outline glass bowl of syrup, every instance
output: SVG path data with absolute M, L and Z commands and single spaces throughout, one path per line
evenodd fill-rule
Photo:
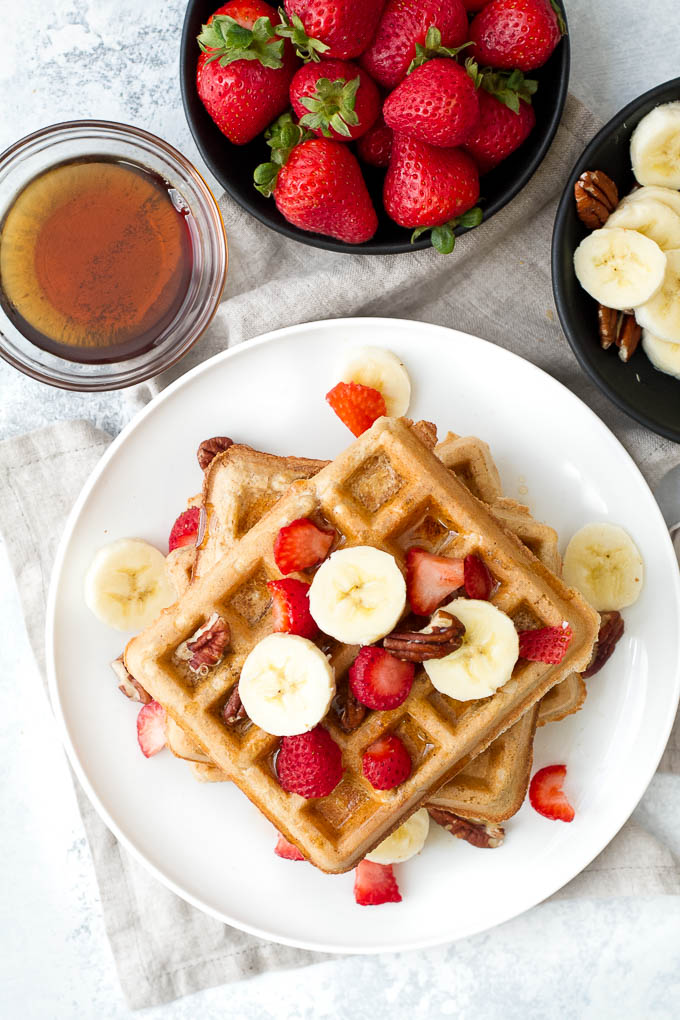
M 116 123 L 88 120 L 53 125 L 23 138 L 0 155 L 0 355 L 17 368 L 44 383 L 75 390 L 110 390 L 142 382 L 177 362 L 201 336 L 214 315 L 223 290 L 227 268 L 227 244 L 219 208 L 204 180 L 182 154 L 164 141 L 140 129 Z

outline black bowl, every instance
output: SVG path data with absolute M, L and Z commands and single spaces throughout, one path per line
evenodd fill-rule
M 578 283 L 573 266 L 573 253 L 588 231 L 577 216 L 573 191 L 576 180 L 584 170 L 602 169 L 615 181 L 622 197 L 635 185 L 628 146 L 632 132 L 643 117 L 658 105 L 680 99 L 680 77 L 652 89 L 621 110 L 592 140 L 574 166 L 557 211 L 552 240 L 552 274 L 555 302 L 562 327 L 580 364 L 604 393 L 627 414 L 659 434 L 680 443 L 680 382 L 656 370 L 640 349 L 627 364 L 621 361 L 614 346 L 605 352 L 599 345 L 597 304 Z
M 371 240 L 360 245 L 352 245 L 324 236 L 303 231 L 287 222 L 277 210 L 273 199 L 267 199 L 255 190 L 253 183 L 253 168 L 269 158 L 269 150 L 261 137 L 244 146 L 235 146 L 228 141 L 208 115 L 197 94 L 195 86 L 196 65 L 199 53 L 196 39 L 202 25 L 219 6 L 218 0 L 190 0 L 187 7 L 181 42 L 180 73 L 183 104 L 191 132 L 205 163 L 222 186 L 240 205 L 266 225 L 286 236 L 312 246 L 336 252 L 370 254 L 397 254 L 430 247 L 429 236 L 424 236 L 410 244 L 411 231 L 401 227 L 388 218 L 383 209 L 381 195 L 384 172 L 364 165 L 362 169 L 379 218 L 378 230 Z M 535 75 L 541 83 L 534 100 L 537 122 L 535 129 L 521 148 L 482 180 L 482 203 L 485 221 L 501 209 L 524 187 L 541 163 L 555 134 L 561 118 L 568 88 L 570 57 L 569 39 L 566 35 L 546 64 Z

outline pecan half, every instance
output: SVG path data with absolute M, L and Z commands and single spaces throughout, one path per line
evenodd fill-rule
M 641 337 L 641 329 L 636 320 L 633 313 L 615 310 L 599 304 L 598 309 L 598 318 L 600 341 L 602 348 L 606 350 L 614 343 L 618 347 L 621 360 L 627 362 L 636 350 Z
M 581 675 L 587 679 L 598 672 L 608 660 L 612 654 L 618 641 L 624 633 L 624 620 L 618 611 L 601 612 L 600 627 L 597 640 L 594 646 L 590 662 Z
M 213 613 L 209 620 L 189 639 L 181 644 L 176 651 L 178 658 L 187 661 L 189 668 L 202 676 L 206 676 L 210 669 L 219 663 L 230 640 L 230 628 L 226 621 L 216 613 Z
M 472 845 L 481 848 L 496 848 L 503 843 L 505 832 L 502 826 L 491 823 L 473 822 L 446 810 L 433 806 L 428 806 L 427 810 L 433 820 L 446 829 L 455 837 L 466 841 Z
M 454 615 L 439 610 L 435 615 L 429 625 L 423 630 L 396 629 L 383 640 L 383 647 L 396 657 L 402 660 L 419 663 L 433 659 L 440 659 L 461 647 L 465 627 Z
M 358 701 L 351 690 L 349 683 L 345 683 L 336 695 L 333 706 L 337 716 L 339 724 L 346 733 L 353 732 L 363 722 L 368 709 Z
M 217 454 L 225 451 L 233 444 L 233 440 L 225 436 L 217 436 L 203 441 L 199 446 L 197 452 L 197 457 L 199 465 L 202 470 L 206 470 L 209 465 Z
M 152 699 L 148 693 L 134 678 L 127 669 L 122 654 L 118 658 L 111 662 L 111 667 L 119 682 L 118 689 L 130 700 L 144 704 L 150 703 Z
M 238 682 L 232 690 L 220 714 L 223 721 L 228 725 L 233 725 L 247 717 L 247 714 L 240 697 Z
M 615 183 L 602 171 L 584 171 L 574 185 L 574 194 L 578 216 L 589 229 L 594 230 L 603 226 L 611 213 L 615 210 L 619 202 L 618 190 Z

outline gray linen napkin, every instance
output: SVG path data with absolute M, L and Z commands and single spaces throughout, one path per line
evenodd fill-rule
M 557 137 L 541 169 L 517 199 L 490 222 L 460 240 L 452 256 L 442 257 L 431 251 L 391 257 L 341 256 L 309 248 L 269 232 L 226 197 L 220 201 L 230 245 L 230 270 L 224 300 L 209 331 L 177 368 L 127 394 L 131 409 L 138 409 L 171 380 L 218 351 L 268 330 L 304 321 L 349 315 L 387 315 L 426 320 L 481 335 L 539 365 L 585 400 L 622 440 L 652 484 L 680 457 L 679 447 L 648 432 L 623 415 L 593 387 L 578 367 L 557 323 L 550 282 L 550 240 L 555 208 L 567 172 L 598 125 L 583 105 L 570 97 Z M 79 804 L 95 864 L 107 929 L 124 993 L 133 1009 L 153 1005 L 208 987 L 276 968 L 306 965 L 329 957 L 268 943 L 228 927 L 200 913 L 155 882 L 115 840 L 77 786 Z M 30 640 L 40 667 L 44 674 L 43 632 L 46 596 L 54 553 L 67 514 L 89 472 L 111 439 L 85 422 L 66 422 L 0 445 L 0 527 L 15 571 Z M 588 868 L 557 896 L 680 894 L 680 863 L 653 786 L 632 820 Z M 659 771 L 680 776 L 680 727 L 677 722 Z M 674 777 L 671 790 L 664 784 L 663 802 L 680 795 L 680 782 Z

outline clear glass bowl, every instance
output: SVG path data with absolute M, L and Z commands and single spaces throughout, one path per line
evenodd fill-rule
M 193 255 L 191 277 L 185 298 L 175 317 L 162 330 L 151 348 L 136 357 L 110 364 L 79 363 L 67 360 L 40 349 L 23 336 L 0 305 L 0 356 L 24 373 L 44 383 L 67 389 L 88 391 L 118 389 L 144 381 L 176 363 L 200 337 L 211 321 L 222 295 L 228 264 L 227 243 L 221 216 L 215 199 L 202 177 L 183 155 L 165 141 L 139 128 L 111 122 L 84 120 L 52 125 L 25 137 L 0 154 L 0 223 L 20 191 L 37 175 L 64 161 L 86 157 L 103 157 L 130 161 L 153 171 L 168 183 L 172 200 L 177 206 L 187 210 L 186 220 L 191 236 Z

